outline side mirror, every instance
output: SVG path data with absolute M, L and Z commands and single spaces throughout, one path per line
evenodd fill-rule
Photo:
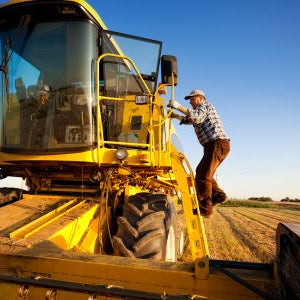
M 173 72 L 174 80 L 174 85 L 177 85 L 178 81 L 177 63 L 177 59 L 175 56 L 167 55 L 163 55 L 161 58 L 161 69 L 162 83 L 165 84 L 172 84 L 172 74 Z

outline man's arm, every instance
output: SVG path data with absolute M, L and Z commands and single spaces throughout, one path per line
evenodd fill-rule
M 189 113 L 188 109 L 183 106 L 180 105 L 178 108 L 178 110 L 187 116 L 189 115 Z
M 171 100 L 167 106 L 178 110 L 179 111 L 185 114 L 189 119 L 192 124 L 199 124 L 203 122 L 207 114 L 207 107 L 203 105 L 199 105 L 196 109 L 188 109 L 183 106 L 176 101 L 175 100 Z
M 188 109 L 183 106 L 176 101 L 174 100 L 170 100 L 169 104 L 166 106 L 168 107 L 176 109 L 186 115 L 189 115 Z
M 180 121 L 182 121 L 180 120 L 184 117 L 181 115 L 177 114 L 173 112 L 172 112 L 170 116 L 172 119 L 176 119 Z
M 179 125 L 185 124 L 186 125 L 192 124 L 191 123 L 189 117 L 190 116 L 183 116 L 172 112 L 170 116 L 172 118 L 174 118 L 180 121 Z

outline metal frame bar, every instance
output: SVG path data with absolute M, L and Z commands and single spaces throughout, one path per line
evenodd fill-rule
M 213 263 L 212 266 L 220 272 L 224 274 L 233 280 L 237 282 L 248 289 L 256 294 L 266 300 L 274 300 L 274 298 L 267 294 L 263 291 L 256 287 L 240 277 L 234 274 L 234 273 L 227 270 L 222 266 L 217 264 L 218 263 Z
M 0 282 L 6 282 L 14 284 L 23 285 L 28 289 L 32 286 L 51 289 L 52 290 L 60 290 L 92 295 L 95 295 L 118 298 L 122 298 L 127 297 L 131 299 L 155 299 L 159 300 L 164 299 L 176 300 L 191 299 L 187 296 L 183 295 L 166 295 L 157 293 L 145 292 L 136 290 L 126 289 L 120 287 L 101 284 L 96 285 L 76 283 L 67 281 L 63 281 L 46 279 L 37 279 L 14 276 L 4 275 L 0 275 Z
M 50 288 L 58 288 L 62 282 L 62 289 L 66 290 L 65 286 L 77 289 L 83 287 L 81 292 L 107 292 L 108 287 L 117 287 L 115 296 L 125 291 L 134 292 L 138 290 L 140 299 L 146 299 L 143 294 L 151 293 L 154 297 L 158 296 L 162 299 L 199 299 L 204 297 L 212 299 L 245 299 L 256 297 L 255 292 L 228 277 L 216 269 L 209 270 L 209 259 L 200 259 L 194 263 L 176 263 L 153 261 L 120 257 L 85 255 L 81 253 L 69 253 L 66 257 L 66 252 L 52 254 L 52 258 L 46 257 L 41 248 L 38 256 L 6 255 L 0 254 L 0 260 L 1 272 L 0 281 L 10 282 L 10 293 L 17 288 L 11 284 L 21 284 L 28 285 L 45 284 Z M 271 273 L 255 270 L 237 271 L 233 274 L 255 286 L 259 286 L 265 294 L 276 291 L 276 285 Z M 38 249 L 32 249 L 32 253 L 37 253 Z M 31 255 L 29 250 L 26 255 Z M 73 299 L 77 299 L 75 293 Z
M 210 260 L 210 266 L 213 267 L 216 265 L 221 266 L 219 267 L 234 269 L 251 270 L 266 271 L 272 273 L 273 271 L 273 265 L 271 264 L 265 263 L 261 263 L 243 262 L 237 261 L 217 260 Z
M 194 178 L 192 169 L 189 163 L 184 154 L 180 153 L 179 157 L 181 165 L 185 173 L 188 187 L 189 190 L 185 192 L 190 196 L 186 197 L 182 194 L 185 217 L 186 221 L 187 219 L 187 224 L 192 224 L 189 226 L 187 228 L 193 260 L 200 257 L 198 253 L 199 253 L 197 245 L 197 241 L 200 241 L 201 247 L 201 252 L 202 256 L 209 256 L 209 252 L 207 240 L 205 232 L 204 224 L 202 216 L 200 215 L 200 211 L 198 203 L 196 191 Z M 185 162 L 188 169 L 190 173 L 188 174 L 183 164 Z M 190 189 L 191 187 L 194 192 L 192 195 Z M 196 206 L 196 214 L 193 212 Z
M 78 203 L 73 206 L 71 205 L 77 202 L 75 201 L 77 200 L 72 200 L 42 216 L 25 225 L 18 229 L 10 233 L 10 237 L 13 238 L 26 238 L 53 222 L 67 213 L 84 204 L 85 200 Z

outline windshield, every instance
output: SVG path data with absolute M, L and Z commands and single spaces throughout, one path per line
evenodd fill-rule
M 143 38 L 109 31 L 102 31 L 102 53 L 109 53 L 116 54 L 130 58 L 133 62 L 142 76 L 151 93 L 155 92 L 158 76 L 158 70 L 159 66 L 162 43 L 158 41 Z M 104 94 L 113 90 L 117 96 L 128 95 L 137 95 L 146 93 L 146 91 L 133 68 L 127 60 L 114 59 L 110 57 L 103 59 L 103 66 L 104 80 L 103 84 L 104 90 Z M 114 73 L 113 79 L 109 77 L 109 73 Z
M 0 85 L 1 101 L 1 149 L 16 149 L 31 151 L 39 150 L 50 151 L 57 151 L 62 149 L 86 146 L 91 145 L 93 141 L 93 131 L 92 110 L 95 100 L 95 93 L 94 80 L 95 66 L 98 54 L 96 45 L 98 33 L 96 26 L 86 21 L 67 21 L 36 23 L 30 22 L 30 15 L 28 20 L 19 23 L 22 24 L 0 32 L 0 41 L 1 81 Z

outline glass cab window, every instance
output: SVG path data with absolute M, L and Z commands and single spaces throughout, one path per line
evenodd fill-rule
M 103 97 L 100 102 L 102 124 L 105 141 L 114 142 L 130 143 L 135 144 L 130 146 L 137 147 L 139 143 L 142 146 L 149 143 L 149 133 L 148 128 L 151 114 L 150 97 L 155 91 L 158 75 L 158 71 L 161 48 L 161 42 L 125 35 L 118 33 L 103 31 L 101 40 L 102 48 L 102 54 L 112 54 L 105 57 L 100 61 L 100 95 Z M 137 105 L 135 101 L 135 96 L 148 95 L 149 99 L 148 105 Z M 131 61 L 123 57 L 129 57 L 133 62 L 141 76 L 138 75 Z M 119 100 L 113 99 L 118 97 Z
M 60 151 L 67 148 L 75 148 L 93 145 L 93 137 L 92 104 L 95 100 L 93 81 L 94 77 L 91 70 L 97 58 L 97 27 L 88 21 L 76 21 L 36 22 L 29 16 L 28 21 L 19 26 L 14 26 L 0 30 L 1 78 L 1 125 L 2 129 L 1 146 L 3 150 L 24 150 L 29 152 L 40 151 Z

